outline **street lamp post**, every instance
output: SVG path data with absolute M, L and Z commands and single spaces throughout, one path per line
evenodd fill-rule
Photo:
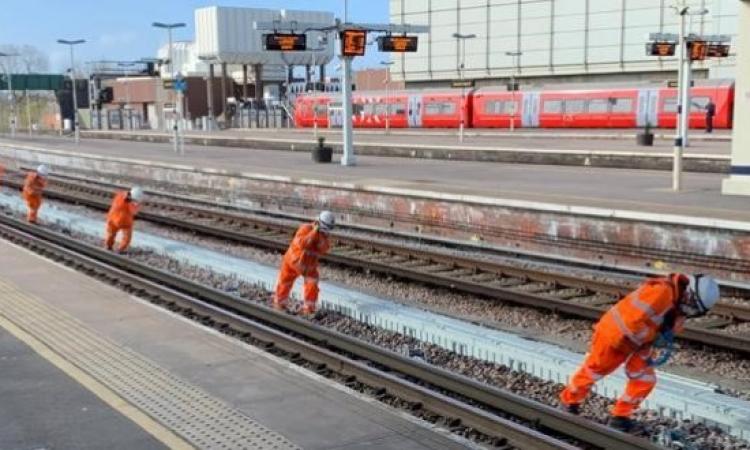
M 8 81 L 8 90 L 10 94 L 11 102 L 10 101 L 11 108 L 11 112 L 10 116 L 11 122 L 11 137 L 15 138 L 17 123 L 16 111 L 15 96 L 13 92 L 12 81 L 12 74 L 9 67 L 5 65 L 6 69 L 6 74 Z M 19 56 L 18 54 L 4 53 L 0 51 L 0 57 L 7 57 L 7 58 Z
M 173 47 L 172 30 L 178 28 L 182 28 L 187 25 L 184 23 L 172 23 L 152 22 L 153 27 L 167 30 L 168 38 L 168 56 L 167 67 L 169 80 L 174 77 L 173 66 Z M 176 103 L 175 106 L 177 110 L 177 114 L 181 117 L 181 106 Z M 175 128 L 175 139 L 177 139 L 176 135 L 177 133 L 176 127 L 177 127 L 177 119 L 174 126 Z M 164 113 L 162 105 L 162 116 Z
M 169 23 L 153 22 L 151 26 L 158 28 L 167 30 L 168 36 L 168 64 L 169 78 L 173 79 L 175 75 L 173 71 L 173 60 L 172 56 L 173 52 L 172 30 L 178 28 L 182 28 L 186 26 L 185 23 Z M 180 122 L 182 121 L 182 93 L 180 91 L 175 102 L 176 115 L 173 126 L 173 135 L 175 151 L 177 153 L 181 152 L 179 129 Z
M 514 52 L 506 52 L 506 55 L 514 58 L 514 68 L 511 74 L 510 80 L 512 93 L 512 112 L 510 124 L 510 130 L 512 133 L 515 129 L 515 124 L 517 108 L 516 83 L 516 73 L 520 73 L 520 57 L 523 53 L 519 51 Z
M 462 92 L 461 93 L 460 116 L 459 141 L 463 143 L 464 141 L 464 133 L 466 117 L 465 99 L 466 95 L 464 81 L 465 60 L 466 54 L 466 42 L 467 40 L 476 38 L 476 34 L 462 34 L 457 32 L 452 35 L 457 40 L 457 44 L 460 44 L 461 48 L 461 55 L 459 68 L 459 76 L 461 83 Z
M 386 67 L 386 79 L 385 83 L 386 95 L 385 121 L 386 133 L 387 135 L 390 131 L 390 117 L 391 113 L 390 98 L 390 84 L 391 80 L 390 73 L 390 67 L 395 63 L 392 61 L 381 61 L 380 64 Z
M 690 144 L 688 140 L 691 108 L 692 104 L 690 96 L 692 62 L 690 57 L 687 53 L 689 37 L 687 26 L 687 16 L 706 15 L 709 11 L 704 8 L 693 12 L 685 0 L 682 0 L 674 9 L 680 17 L 678 60 L 678 83 L 677 120 L 673 162 L 673 191 L 680 191 L 682 186 L 682 168 L 684 148 Z
M 316 92 L 313 102 L 314 133 L 314 137 L 318 138 L 319 134 L 318 117 L 318 111 L 319 107 L 318 102 L 319 99 L 317 93 L 317 82 L 313 82 L 314 90 L 312 91 Z M 314 72 L 316 69 L 316 60 L 317 52 L 324 51 L 327 47 L 321 46 L 328 43 L 327 37 L 319 36 L 318 39 L 318 46 L 309 50 L 312 52 L 312 67 Z M 319 73 L 318 79 L 321 83 L 320 76 L 320 71 Z
M 68 45 L 70 49 L 70 55 L 71 61 L 70 74 L 72 85 L 72 90 L 74 113 L 74 135 L 75 143 L 79 144 L 80 140 L 79 119 L 77 97 L 77 90 L 75 73 L 74 50 L 74 46 L 85 43 L 86 41 L 82 39 L 76 40 L 70 40 L 58 39 L 57 42 L 63 45 Z

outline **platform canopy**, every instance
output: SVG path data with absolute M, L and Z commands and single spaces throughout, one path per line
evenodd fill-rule
M 263 35 L 269 31 L 255 30 L 254 22 L 289 22 L 326 24 L 335 25 L 334 13 L 317 11 L 303 11 L 211 6 L 195 10 L 196 37 L 195 42 L 198 57 L 202 60 L 231 64 L 296 65 L 320 65 L 329 63 L 334 57 L 334 36 L 330 35 L 325 43 L 323 32 L 300 29 L 293 31 L 307 34 L 307 49 L 322 48 L 318 51 L 282 52 L 265 50 L 263 46 Z

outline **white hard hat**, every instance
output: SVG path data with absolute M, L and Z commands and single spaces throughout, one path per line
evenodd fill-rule
M 334 214 L 329 211 L 322 211 L 319 216 L 318 221 L 321 230 L 325 232 L 329 232 L 334 229 L 335 223 L 335 219 Z
M 689 284 L 688 288 L 694 299 L 696 307 L 704 314 L 710 310 L 719 300 L 720 296 L 720 290 L 717 281 L 711 276 L 699 274 L 689 276 Z
M 131 199 L 137 202 L 142 200 L 144 193 L 141 187 L 135 186 L 130 189 L 130 195 Z
M 39 165 L 36 170 L 37 174 L 43 177 L 48 177 L 49 173 L 49 169 L 47 165 L 41 164 L 43 165 Z

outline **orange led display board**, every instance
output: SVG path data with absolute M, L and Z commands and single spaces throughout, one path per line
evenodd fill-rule
M 342 55 L 346 57 L 365 56 L 367 33 L 365 30 L 358 30 L 350 29 L 342 31 L 341 35 Z
M 378 38 L 378 47 L 380 52 L 395 52 L 399 53 L 408 52 L 416 52 L 418 49 L 418 36 L 382 36 Z
M 304 51 L 307 49 L 306 40 L 306 35 L 304 34 L 276 33 L 271 34 L 265 34 L 265 49 L 271 51 Z

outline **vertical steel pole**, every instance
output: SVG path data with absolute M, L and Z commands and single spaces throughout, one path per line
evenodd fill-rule
M 461 104 L 459 105 L 460 111 L 459 141 L 462 143 L 464 142 L 465 125 L 466 114 L 465 107 L 466 100 L 465 99 L 466 95 L 465 91 L 466 91 L 464 83 L 465 58 L 466 50 L 466 38 L 462 38 L 461 54 L 461 63 L 459 69 L 460 80 L 462 85 L 461 98 Z
M 213 91 L 214 71 L 214 67 L 213 63 L 209 63 L 209 74 L 207 80 L 207 86 L 208 116 L 208 122 L 207 126 L 209 131 L 214 131 L 214 100 Z
M 353 114 L 352 95 L 352 76 L 351 71 L 352 61 L 352 57 L 343 56 L 343 70 L 342 81 L 343 85 L 342 89 L 343 93 L 343 155 L 341 161 L 341 165 L 346 166 L 352 166 L 356 165 L 356 160 L 353 145 L 353 122 L 352 118 Z
M 77 90 L 75 73 L 74 58 L 74 45 L 72 44 L 70 45 L 71 67 L 71 75 L 73 96 L 74 118 L 74 137 L 76 145 L 78 145 L 80 141 L 79 126 L 78 110 L 77 95 Z
M 29 137 L 32 137 L 32 131 L 31 118 L 32 120 L 31 114 L 31 110 L 29 92 L 26 88 L 25 92 L 27 116 L 28 128 L 28 133 Z
M 686 30 L 685 15 L 683 10 L 679 10 L 680 18 L 680 26 L 678 43 L 679 47 L 678 60 L 678 82 L 680 85 L 678 89 L 676 134 L 673 159 L 673 191 L 680 191 L 682 184 L 682 159 L 684 146 L 682 125 L 685 106 L 683 95 L 684 72 L 685 68 L 686 52 L 687 48 L 686 43 Z
M 386 74 L 386 103 L 385 112 L 386 116 L 385 118 L 386 122 L 385 127 L 386 125 L 386 134 L 389 134 L 390 130 L 390 83 L 391 79 L 390 72 L 390 66 L 386 66 L 387 73 Z
M 318 126 L 318 108 L 317 101 L 318 99 L 317 94 L 314 94 L 313 107 L 314 129 L 314 137 L 317 139 L 319 135 Z M 315 67 L 316 57 L 316 53 L 314 50 L 312 53 L 312 64 L 313 68 Z
M 682 140 L 683 148 L 689 147 L 690 118 L 692 107 L 691 93 L 692 75 L 692 62 L 689 56 L 685 58 L 684 64 L 682 86 L 682 95 L 684 107 L 683 111 L 681 128 L 682 132 Z
M 10 103 L 11 109 L 11 138 L 15 138 L 16 134 L 17 119 L 16 114 L 16 108 L 15 97 L 13 89 L 12 80 L 12 73 L 8 68 L 8 86 L 11 99 Z

